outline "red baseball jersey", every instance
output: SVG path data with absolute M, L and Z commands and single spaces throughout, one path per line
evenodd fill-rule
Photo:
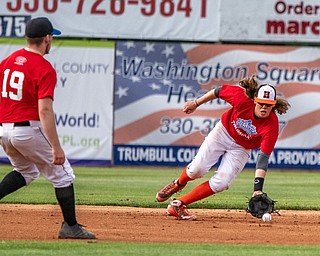
M 245 93 L 245 89 L 239 86 L 223 85 L 218 96 L 233 106 L 222 115 L 221 121 L 231 137 L 240 145 L 247 149 L 253 149 L 260 148 L 263 153 L 270 155 L 273 150 L 278 137 L 278 132 L 279 128 L 277 115 L 272 110 L 267 118 L 255 118 L 254 113 L 255 104 L 253 100 L 247 97 Z
M 54 91 L 57 79 L 55 70 L 49 62 L 45 59 L 40 54 L 28 51 L 25 49 L 20 49 L 9 56 L 0 63 L 0 86 L 1 90 L 0 101 L 0 123 L 11 122 L 18 122 L 32 120 L 39 120 L 38 105 L 38 100 L 47 97 L 54 98 Z

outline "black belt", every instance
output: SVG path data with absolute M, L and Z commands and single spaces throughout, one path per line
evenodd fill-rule
M 22 122 L 14 122 L 14 127 L 19 127 L 30 126 L 30 122 L 28 121 L 24 121 Z M 0 126 L 2 126 L 2 123 L 0 123 Z

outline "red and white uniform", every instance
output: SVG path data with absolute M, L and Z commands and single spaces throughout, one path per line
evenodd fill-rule
M 218 97 L 229 103 L 232 107 L 222 115 L 221 120 L 208 135 L 200 147 L 198 152 L 194 159 L 188 166 L 187 173 L 190 178 L 199 178 L 205 175 L 209 170 L 213 166 L 218 162 L 221 156 L 221 162 L 213 177 L 208 181 L 213 192 L 217 193 L 227 189 L 243 169 L 249 158 L 251 153 L 251 149 L 260 148 L 263 153 L 270 155 L 274 148 L 278 135 L 278 119 L 273 110 L 267 118 L 259 119 L 254 116 L 254 111 L 255 105 L 254 101 L 246 96 L 244 88 L 239 86 L 223 85 L 219 93 Z
M 0 106 L 0 123 L 11 122 L 19 122 L 29 120 L 39 120 L 38 107 L 38 99 L 48 97 L 54 98 L 54 91 L 56 84 L 56 73 L 51 64 L 39 54 L 22 49 L 15 52 L 6 59 L 2 61 L 0 65 L 1 77 L 1 82 L 6 81 L 2 84 L 1 93 L 2 91 Z
M 254 117 L 254 111 L 255 105 L 252 99 L 250 99 L 246 96 L 242 87 L 238 86 L 231 86 L 225 85 L 220 89 L 219 97 L 232 105 L 232 108 L 223 114 L 221 120 L 229 135 L 240 145 L 247 149 L 253 149 L 260 148 L 263 153 L 270 155 L 273 150 L 278 137 L 278 118 L 272 110 L 267 118 L 258 119 Z
M 68 186 L 73 183 L 74 177 L 73 171 L 67 159 L 64 164 L 59 166 L 51 164 L 52 158 L 52 152 L 51 147 L 42 129 L 38 111 L 38 100 L 47 97 L 54 98 L 54 91 L 57 79 L 55 70 L 50 63 L 39 54 L 25 49 L 20 49 L 9 56 L 0 63 L 0 88 L 1 92 L 0 97 L 0 142 L 10 161 L 15 170 L 21 173 L 28 184 L 38 177 L 41 172 L 46 179 L 52 182 L 53 186 L 56 188 Z M 29 121 L 30 125 L 24 126 L 19 126 L 16 123 Z

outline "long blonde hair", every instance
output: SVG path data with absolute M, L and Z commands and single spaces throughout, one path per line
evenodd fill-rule
M 259 86 L 258 82 L 256 80 L 254 74 L 253 76 L 245 78 L 239 82 L 239 85 L 245 89 L 246 93 L 246 94 L 250 99 L 254 100 L 254 98 L 258 90 Z M 290 106 L 290 105 L 287 100 L 283 97 L 277 95 L 276 97 L 276 101 L 277 101 L 273 110 L 277 112 L 281 115 L 285 113 L 286 113 Z

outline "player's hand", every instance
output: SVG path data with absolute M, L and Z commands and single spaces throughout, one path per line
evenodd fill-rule
M 65 160 L 65 154 L 62 148 L 60 147 L 58 147 L 54 148 L 53 146 L 52 151 L 53 157 L 52 164 L 56 165 L 60 165 L 64 164 Z
M 258 191 L 254 191 L 252 195 L 252 197 L 262 194 L 263 194 L 263 192 L 259 190 Z
M 183 112 L 187 114 L 190 114 L 194 112 L 198 106 L 197 105 L 195 101 L 189 101 L 184 104 Z

